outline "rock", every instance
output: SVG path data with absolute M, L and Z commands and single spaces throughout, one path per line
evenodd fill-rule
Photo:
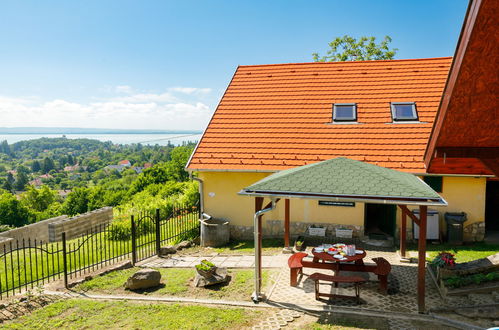
M 198 273 L 197 273 L 195 278 L 193 284 L 196 287 L 203 287 L 210 286 L 216 284 L 228 282 L 229 278 L 227 272 L 227 268 L 217 268 L 215 273 L 212 276 L 208 277 L 204 277 Z
M 125 284 L 125 289 L 132 290 L 145 289 L 155 287 L 160 284 L 161 276 L 160 272 L 156 270 L 152 269 L 142 269 L 133 274 L 127 281 Z
M 164 255 L 175 254 L 177 251 L 175 247 L 176 246 L 165 246 L 160 248 L 160 255 Z
M 187 248 L 189 248 L 191 246 L 191 242 L 189 241 L 184 241 L 180 242 L 180 243 L 176 245 L 177 250 L 181 250 Z

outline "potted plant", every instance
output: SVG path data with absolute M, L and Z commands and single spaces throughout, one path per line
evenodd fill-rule
M 430 263 L 436 270 L 438 280 L 439 279 L 447 278 L 453 274 L 452 270 L 456 264 L 454 254 L 444 251 L 438 254 Z
M 217 267 L 212 263 L 207 260 L 202 260 L 201 263 L 195 266 L 196 270 L 201 276 L 206 277 L 211 277 L 216 271 Z
M 303 237 L 299 237 L 295 242 L 295 249 L 298 251 L 302 251 L 304 248 L 304 241 Z

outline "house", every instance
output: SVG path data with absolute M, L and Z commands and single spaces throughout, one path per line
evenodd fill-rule
M 482 240 L 485 211 L 485 192 L 487 179 L 494 176 L 488 167 L 479 162 L 470 167 L 429 172 L 423 159 L 452 63 L 452 57 L 440 58 L 397 60 L 239 66 L 186 167 L 189 172 L 196 171 L 201 184 L 203 211 L 211 216 L 230 220 L 232 237 L 250 239 L 253 234 L 252 222 L 255 208 L 251 199 L 239 196 L 238 192 L 274 172 L 338 157 L 344 157 L 418 175 L 440 194 L 448 202 L 448 206 L 436 208 L 443 232 L 443 213 L 448 212 L 467 212 L 466 240 Z M 319 201 L 291 199 L 291 235 L 303 234 L 310 225 L 323 225 L 331 232 L 336 227 L 352 228 L 355 236 L 372 235 L 395 236 L 401 219 L 400 211 L 393 206 L 367 203 L 323 203 Z M 282 237 L 284 209 L 282 204 L 264 217 L 264 235 Z M 407 235 L 412 237 L 412 227 Z
M 143 173 L 142 172 L 145 168 L 146 167 L 135 166 L 130 169 L 134 170 L 136 173 L 137 174 Z
M 122 165 L 126 167 L 131 167 L 131 164 L 129 160 L 123 160 L 119 162 L 118 165 Z
M 125 165 L 120 164 L 118 165 L 109 165 L 105 167 L 104 168 L 105 171 L 111 171 L 115 170 L 119 172 L 123 171 L 126 167 Z

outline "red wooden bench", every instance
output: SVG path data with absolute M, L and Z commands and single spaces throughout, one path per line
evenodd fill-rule
M 315 284 L 315 299 L 319 300 L 321 296 L 332 298 L 352 298 L 356 299 L 357 303 L 360 304 L 360 284 L 364 283 L 365 279 L 361 277 L 357 276 L 335 276 L 318 273 L 314 273 L 308 277 L 313 280 L 314 280 Z M 355 288 L 355 297 L 328 293 L 323 293 L 319 292 L 319 281 L 325 281 L 335 283 L 335 287 L 337 287 L 339 283 L 353 283 Z
M 298 282 L 298 275 L 303 273 L 302 272 L 303 267 L 302 262 L 303 258 L 307 256 L 309 254 L 301 252 L 300 253 L 296 253 L 290 256 L 288 260 L 288 265 L 290 269 L 290 285 L 293 286 L 297 286 Z

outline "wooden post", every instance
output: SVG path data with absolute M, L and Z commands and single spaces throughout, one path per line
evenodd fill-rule
M 427 221 L 427 206 L 420 206 L 419 229 L 418 254 L 418 309 L 419 313 L 425 313 L 425 279 L 426 245 Z
M 406 213 L 402 212 L 401 224 L 400 231 L 400 253 L 402 258 L 405 258 L 406 256 L 406 245 L 407 221 L 407 217 Z
M 285 199 L 285 213 L 284 232 L 284 238 L 285 248 L 289 248 L 290 244 L 290 201 L 289 199 Z
M 262 260 L 262 216 L 258 216 L 258 222 L 256 230 L 257 230 L 257 241 L 255 247 L 255 255 L 256 261 L 255 266 L 258 264 L 257 270 L 258 274 L 258 288 L 261 288 L 261 278 L 262 274 L 261 270 Z M 256 197 L 255 200 L 255 213 L 261 210 L 262 210 L 264 197 Z

